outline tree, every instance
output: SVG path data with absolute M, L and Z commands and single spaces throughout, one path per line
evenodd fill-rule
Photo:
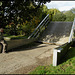
M 73 13 L 70 9 L 68 12 L 67 10 L 64 14 L 66 15 L 66 20 L 64 21 L 73 21 L 75 16 L 75 14 L 73 14 Z
M 47 15 L 48 13 L 51 21 L 53 20 L 53 17 L 56 13 L 61 12 L 57 9 L 48 9 Z
M 48 9 L 46 5 L 43 4 L 42 9 L 43 12 L 47 14 Z
M 13 27 L 14 30 L 12 31 L 15 31 L 14 34 L 15 32 L 16 34 L 16 28 L 18 24 L 20 24 L 20 25 L 24 23 L 26 21 L 31 21 L 32 20 L 34 15 L 36 16 L 40 9 L 40 6 L 47 2 L 48 1 L 42 0 L 34 0 L 36 1 L 32 0 L 34 1 L 28 0 L 11 0 L 5 1 L 7 0 L 1 0 L 0 3 L 0 10 L 1 8 L 0 13 L 0 22 L 1 20 L 0 27 L 1 27 L 5 28 L 7 24 L 8 25 L 11 23 L 13 23 L 14 27 L 13 25 L 14 29 Z M 49 1 L 51 0 L 47 0 Z
M 1 10 L 0 10 L 0 21 L 1 21 L 0 27 L 5 27 L 5 25 L 6 25 L 12 22 L 14 22 L 15 24 L 18 24 L 18 21 L 19 23 L 23 23 L 25 20 L 31 20 L 32 19 L 33 14 L 36 14 L 34 11 L 36 11 L 37 12 L 39 7 L 40 7 L 40 5 L 42 5 L 44 3 L 48 2 L 44 0 L 36 0 L 34 1 L 34 0 L 31 1 L 31 0 L 8 0 L 8 1 L 7 0 L 2 0 L 0 1 L 0 8 Z M 47 0 L 50 1 L 50 0 Z M 37 1 L 35 2 L 35 1 Z M 36 3 L 37 2 L 37 4 Z
M 66 17 L 66 15 L 65 15 L 61 12 L 57 13 L 53 16 L 53 21 L 65 21 Z
M 70 10 L 74 15 L 75 13 L 75 8 L 73 8 Z

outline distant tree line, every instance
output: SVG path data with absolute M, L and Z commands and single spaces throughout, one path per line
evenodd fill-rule
M 45 9 L 47 10 L 47 14 L 51 15 L 50 16 L 50 20 L 53 21 L 73 21 L 75 17 L 75 8 L 70 9 L 72 10 L 66 11 L 62 11 L 62 12 L 55 8 L 53 9 Z

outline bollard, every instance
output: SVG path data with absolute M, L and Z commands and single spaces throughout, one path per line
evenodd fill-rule
M 2 53 L 5 53 L 7 44 L 6 44 L 4 39 L 3 36 L 3 28 L 0 28 L 0 42 L 3 46 L 2 51 Z
M 2 53 L 5 53 L 7 44 L 3 41 L 5 40 L 3 40 L 0 42 L 3 46 L 2 51 Z

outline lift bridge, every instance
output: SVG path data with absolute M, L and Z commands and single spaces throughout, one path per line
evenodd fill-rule
M 33 38 L 37 38 L 37 42 L 40 42 L 50 44 L 64 44 L 64 43 L 72 41 L 71 37 L 72 38 L 73 37 L 73 33 L 72 32 L 74 31 L 71 31 L 73 24 L 72 23 L 74 22 L 64 22 L 60 21 L 56 22 L 51 22 L 49 18 L 49 14 L 48 14 L 37 27 L 34 31 L 28 38 L 28 39 Z M 70 34 L 71 34 L 71 35 L 70 36 Z
M 0 45 L 0 52 L 2 50 L 4 53 L 5 49 L 7 43 L 7 50 L 9 50 L 13 48 L 15 48 L 19 46 L 21 46 L 25 44 L 27 44 L 33 41 L 35 41 L 41 43 L 50 44 L 61 45 L 67 42 L 71 42 L 73 37 L 74 27 L 73 22 L 64 22 L 58 21 L 60 22 L 54 22 L 50 21 L 49 17 L 49 13 L 41 22 L 35 29 L 31 35 L 26 39 L 22 39 L 14 40 L 6 41 L 6 45 L 4 41 L 3 43 L 1 40 Z

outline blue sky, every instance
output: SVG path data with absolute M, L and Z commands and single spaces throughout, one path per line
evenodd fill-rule
M 69 10 L 73 8 L 75 8 L 75 1 L 52 1 L 49 3 L 44 4 L 48 7 L 48 9 L 52 8 L 56 8 L 60 10 L 61 11 L 65 11 Z

